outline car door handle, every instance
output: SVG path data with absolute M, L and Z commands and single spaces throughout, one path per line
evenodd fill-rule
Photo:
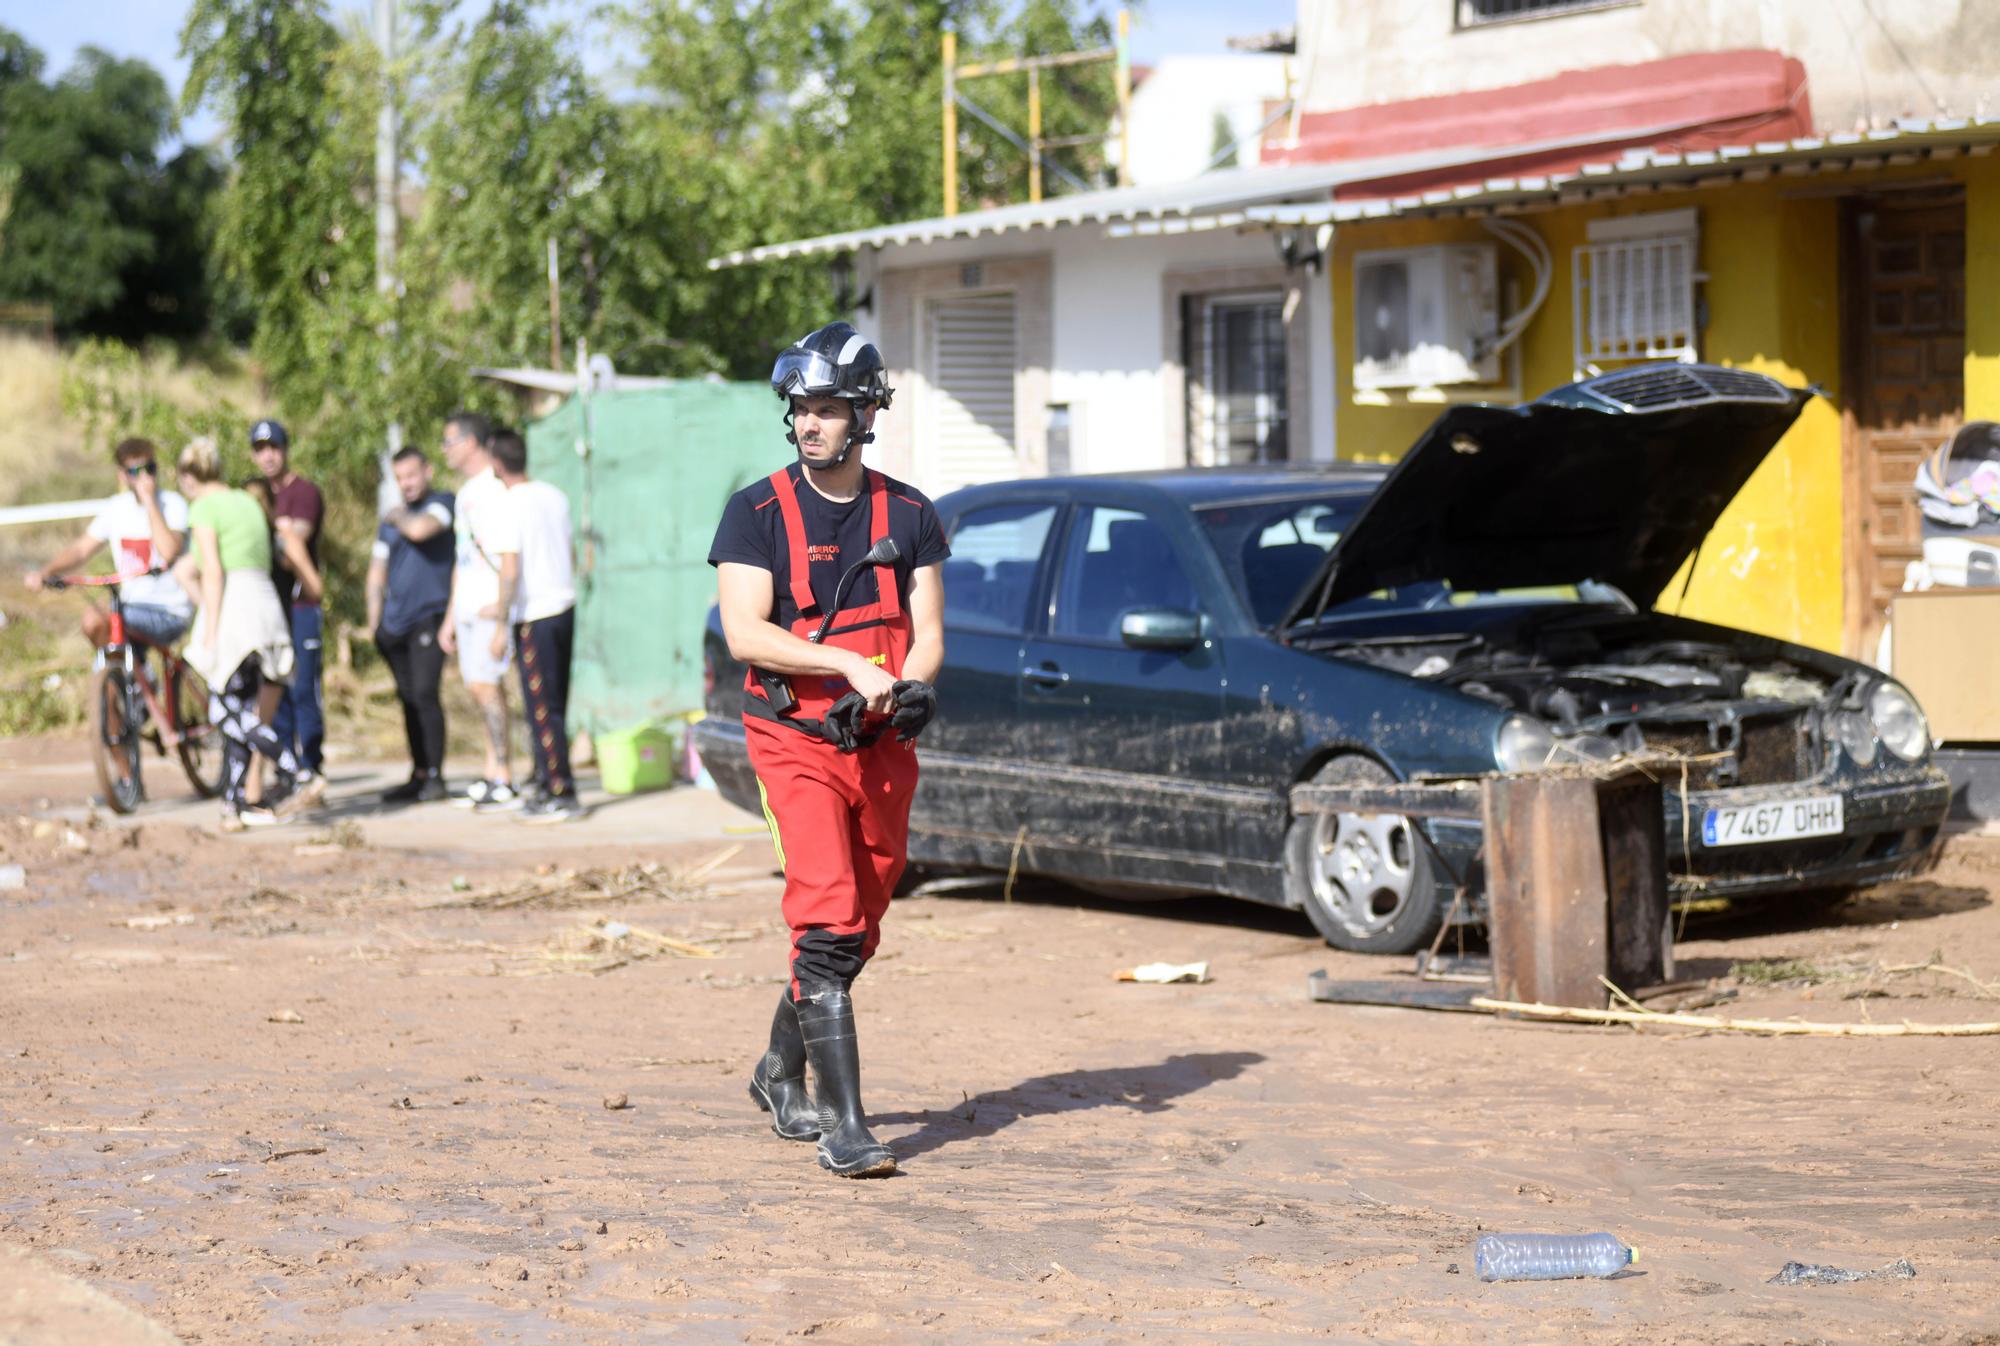
M 1056 668 L 1046 666 L 1041 668 L 1031 668 L 1024 671 L 1023 677 L 1044 687 L 1053 687 L 1065 684 L 1071 679 L 1069 674 Z

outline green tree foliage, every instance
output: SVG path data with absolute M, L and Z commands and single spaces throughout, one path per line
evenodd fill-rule
M 161 75 L 143 61 L 121 60 L 87 46 L 60 80 L 44 83 L 42 55 L 13 32 L 0 29 L 0 174 L 10 191 L 0 221 L 0 298 L 49 303 L 62 330 L 137 338 L 155 335 L 194 337 L 209 325 L 210 302 L 204 240 L 209 199 L 220 178 L 216 167 L 201 150 L 188 150 L 162 165 L 156 152 L 173 130 L 173 107 Z
M 229 170 L 215 210 L 214 253 L 223 275 L 248 297 L 252 354 L 274 396 L 258 414 L 279 414 L 293 430 L 293 464 L 327 490 L 330 506 L 321 559 L 334 577 L 329 600 L 346 619 L 357 618 L 378 461 L 391 420 L 432 413 L 466 378 L 464 365 L 440 357 L 420 333 L 396 328 L 397 303 L 376 291 L 373 210 L 374 127 L 383 87 L 380 56 L 364 36 L 339 31 L 321 0 L 193 0 L 182 37 L 191 64 L 182 107 L 213 106 L 228 128 Z M 239 416 L 223 442 L 233 452 L 248 429 Z
M 166 395 L 147 356 L 128 342 L 88 337 L 77 344 L 64 364 L 61 394 L 65 413 L 82 426 L 86 443 L 101 460 L 108 459 L 112 444 L 132 435 L 153 440 L 169 465 L 188 440 L 201 434 L 217 439 L 232 477 L 251 470 L 242 411 L 232 406 L 213 371 L 194 371 L 192 394 L 177 398 Z
M 231 170 L 217 209 L 215 251 L 228 279 L 252 297 L 255 326 L 253 349 L 278 387 L 311 387 L 340 337 L 327 329 L 353 318 L 372 293 L 373 231 L 369 202 L 372 180 L 370 130 L 377 94 L 351 67 L 363 55 L 341 40 L 320 0 L 194 0 L 182 36 L 191 69 L 181 97 L 183 112 L 208 103 L 219 111 L 229 127 Z M 321 409 L 287 403 L 294 415 Z
M 766 373 L 773 348 L 828 317 L 833 299 L 822 262 L 805 261 L 707 274 L 704 258 L 739 248 L 933 215 L 942 211 L 941 47 L 947 27 L 960 33 L 961 62 L 1088 48 L 1108 44 L 1110 28 L 1102 15 L 1080 19 L 1074 0 L 873 0 L 867 5 L 829 5 L 817 0 L 773 0 L 746 6 L 727 0 L 644 0 L 626 12 L 639 97 L 625 110 L 631 129 L 627 141 L 652 189 L 669 195 L 694 227 L 675 236 L 681 247 L 654 258 L 662 275 L 673 277 L 670 334 L 735 378 Z M 960 137 L 961 203 L 965 208 L 1027 199 L 1028 159 L 992 131 L 962 116 Z M 1049 137 L 1103 131 L 1116 101 L 1107 64 L 1044 77 L 1044 131 Z M 1025 78 L 982 80 L 972 91 L 983 107 L 1023 135 L 1027 124 Z M 1102 153 L 1086 147 L 1055 155 L 1088 183 L 1103 181 Z
M 626 352 L 645 340 L 656 322 L 645 313 L 656 277 L 613 260 L 625 236 L 672 229 L 672 221 L 633 210 L 651 204 L 614 180 L 634 167 L 621 142 L 624 129 L 618 109 L 589 83 L 565 27 L 536 25 L 527 5 L 504 0 L 473 21 L 444 25 L 424 42 L 432 97 L 413 111 L 412 140 L 426 185 L 423 212 L 412 232 L 402 271 L 412 277 L 449 276 L 453 284 L 429 298 L 442 306 L 430 319 L 475 364 L 543 366 L 548 361 L 550 322 L 546 251 L 552 239 L 558 247 L 564 333 Z

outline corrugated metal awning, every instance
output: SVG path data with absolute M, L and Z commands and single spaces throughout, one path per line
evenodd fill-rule
M 1177 183 L 1079 193 L 1033 203 L 1018 204 L 762 246 L 710 258 L 708 268 L 716 270 L 765 261 L 1078 225 L 1205 220 L 1256 204 L 1324 200 L 1340 185 L 1479 162 L 1499 152 L 1489 146 L 1467 148 L 1344 162 L 1224 170 Z
M 1248 224 L 1275 228 L 1340 224 L 1379 218 L 1514 213 L 1583 201 L 1888 166 L 1949 160 L 1960 155 L 1987 155 L 2000 141 L 2000 118 L 1901 121 L 1895 128 L 1680 153 L 1651 150 L 1632 150 L 1614 160 L 1585 164 L 1571 172 L 1480 180 L 1406 196 L 1310 203 L 1249 206 L 1239 213 Z
M 579 379 L 575 372 L 532 368 L 482 368 L 471 369 L 473 375 L 506 384 L 554 393 L 568 394 L 577 391 Z M 665 387 L 675 383 L 673 379 L 651 376 L 636 376 L 613 373 L 605 387 L 629 390 Z

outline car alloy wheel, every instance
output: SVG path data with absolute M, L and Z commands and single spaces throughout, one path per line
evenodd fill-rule
M 1390 814 L 1339 813 L 1328 815 L 1303 815 L 1293 819 L 1285 845 L 1285 882 L 1289 904 L 1302 909 L 1329 944 L 1348 951 L 1393 954 L 1424 948 L 1436 933 L 1443 918 L 1443 900 L 1433 876 L 1432 859 L 1409 817 Z M 1381 762 L 1351 753 L 1326 761 L 1310 778 L 1320 785 L 1383 785 L 1397 779 Z
M 1315 894 L 1331 916 L 1357 939 L 1367 939 L 1392 926 L 1408 905 L 1416 879 L 1415 850 L 1420 843 L 1412 836 L 1410 820 L 1399 815 L 1344 813 L 1314 817 L 1311 880 Z

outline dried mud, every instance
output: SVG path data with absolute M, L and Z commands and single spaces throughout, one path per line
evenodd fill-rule
M 0 768 L 39 752 L 35 772 L 0 771 L 0 859 L 25 866 L 27 886 L 0 894 L 0 1245 L 106 1293 L 188 1342 L 1034 1341 L 1987 1342 L 2000 1318 L 2000 1170 L 1993 1099 L 2000 1039 L 1794 1040 L 1551 1025 L 1310 1003 L 1306 973 L 1377 977 L 1407 965 L 1328 951 L 1300 918 L 1224 901 L 1128 904 L 1026 883 L 899 901 L 881 955 L 857 987 L 869 1108 L 903 1166 L 889 1181 L 841 1182 L 817 1170 L 812 1147 L 776 1139 L 744 1094 L 786 958 L 768 845 L 756 835 L 538 855 L 481 848 L 477 820 L 442 809 L 432 846 L 393 851 L 352 832 L 252 844 L 176 824 L 36 830 L 39 796 L 83 793 L 88 769 L 63 774 L 61 747 L 3 744 Z M 1744 917 L 1684 931 L 1679 966 L 1738 992 L 1724 1012 L 1770 1019 L 2000 1020 L 2000 1004 L 1963 978 L 1856 972 L 1929 960 L 2000 978 L 2000 839 L 1959 837 L 1934 876 L 1863 895 L 1817 920 Z M 1644 1250 L 1637 1272 L 1606 1282 L 1484 1286 L 1470 1275 L 1473 1238 L 1492 1229 L 1615 1232 Z M 1765 1283 L 1788 1260 L 1869 1268 L 1906 1256 L 1918 1277 L 1819 1288 Z M 1119 985 L 1115 970 L 1151 960 L 1210 962 L 1208 985 Z M 1729 974 L 1751 960 L 1804 972 L 1774 985 Z M 86 1344 L 0 1321 L 0 1340 Z

